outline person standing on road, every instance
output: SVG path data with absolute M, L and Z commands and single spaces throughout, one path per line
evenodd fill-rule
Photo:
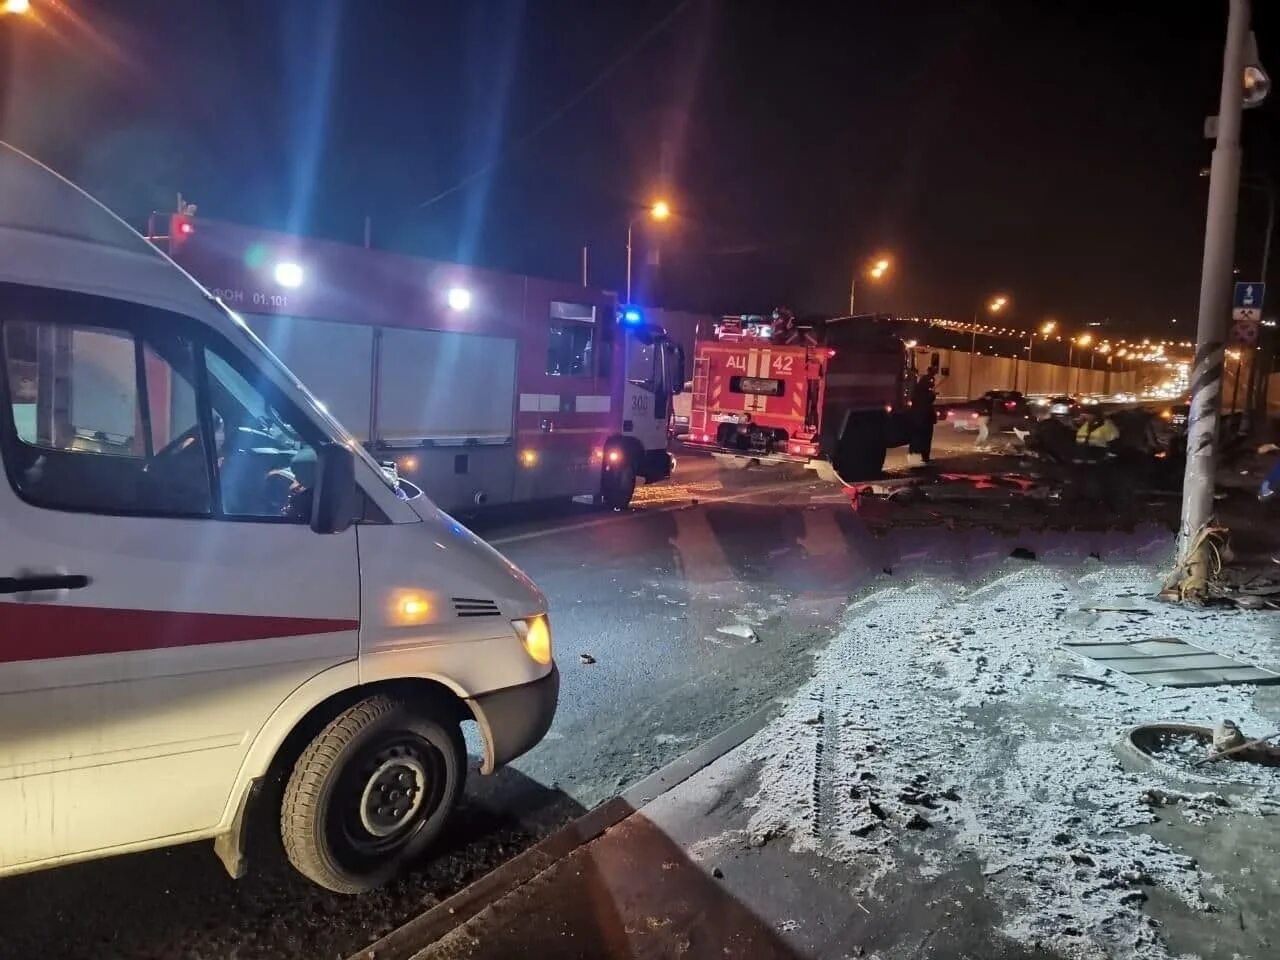
M 974 445 L 976 450 L 983 451 L 988 450 L 990 425 L 994 414 L 994 398 L 989 394 L 985 394 L 976 401 L 978 430 Z
M 931 365 L 925 373 L 917 379 L 912 392 L 911 436 L 909 446 L 908 464 L 917 465 L 911 461 L 918 457 L 920 465 L 930 463 L 935 416 L 937 367 Z
M 1120 437 L 1119 431 L 1111 418 L 1095 412 L 1086 415 L 1076 434 L 1076 443 L 1096 448 L 1107 448 Z

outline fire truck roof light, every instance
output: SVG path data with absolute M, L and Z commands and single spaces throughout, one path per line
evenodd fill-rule
M 622 319 L 624 324 L 633 326 L 638 325 L 643 321 L 643 313 L 637 308 L 633 307 L 629 307 L 623 310 Z
M 472 306 L 472 294 L 469 289 L 462 287 L 451 287 L 447 293 L 447 302 L 450 308 L 456 311 L 466 311 Z
M 274 279 L 281 286 L 292 289 L 300 287 L 304 279 L 304 271 L 299 264 L 291 262 L 279 262 L 274 269 Z

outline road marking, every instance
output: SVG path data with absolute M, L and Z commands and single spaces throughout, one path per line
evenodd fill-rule
M 679 502 L 647 509 L 637 509 L 627 513 L 581 521 L 576 523 L 486 540 L 491 546 L 501 546 L 559 534 L 573 532 L 626 521 L 641 517 L 650 516 L 686 509 L 695 506 L 690 499 Z M 796 487 L 797 483 L 793 481 L 764 486 L 727 497 L 711 497 L 699 498 L 699 503 L 716 504 L 740 501 L 752 497 Z

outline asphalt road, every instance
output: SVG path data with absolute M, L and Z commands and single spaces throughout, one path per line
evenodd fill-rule
M 558 717 L 544 742 L 494 778 L 474 776 L 445 846 L 410 875 L 383 891 L 360 898 L 334 897 L 299 880 L 269 848 L 244 881 L 229 880 L 206 842 L 0 881 L 0 958 L 345 957 L 535 841 L 555 827 L 624 788 L 727 726 L 795 689 L 811 673 L 812 653 L 830 635 L 849 596 L 885 570 L 926 559 L 953 562 L 953 576 L 982 576 L 984 566 L 1008 554 L 995 534 L 938 539 L 937 523 L 877 539 L 840 489 L 812 478 L 756 469 L 722 476 L 706 457 L 684 457 L 672 482 L 640 490 L 634 510 L 605 514 L 583 507 L 479 518 L 474 527 L 535 578 L 550 597 L 555 647 L 563 681 Z M 967 448 L 973 441 L 939 429 L 938 453 Z

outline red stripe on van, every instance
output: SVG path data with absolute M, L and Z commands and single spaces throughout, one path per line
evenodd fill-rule
M 26 661 L 279 638 L 357 630 L 358 620 L 346 620 L 104 608 L 42 603 L 1 602 L 0 607 L 0 663 Z

